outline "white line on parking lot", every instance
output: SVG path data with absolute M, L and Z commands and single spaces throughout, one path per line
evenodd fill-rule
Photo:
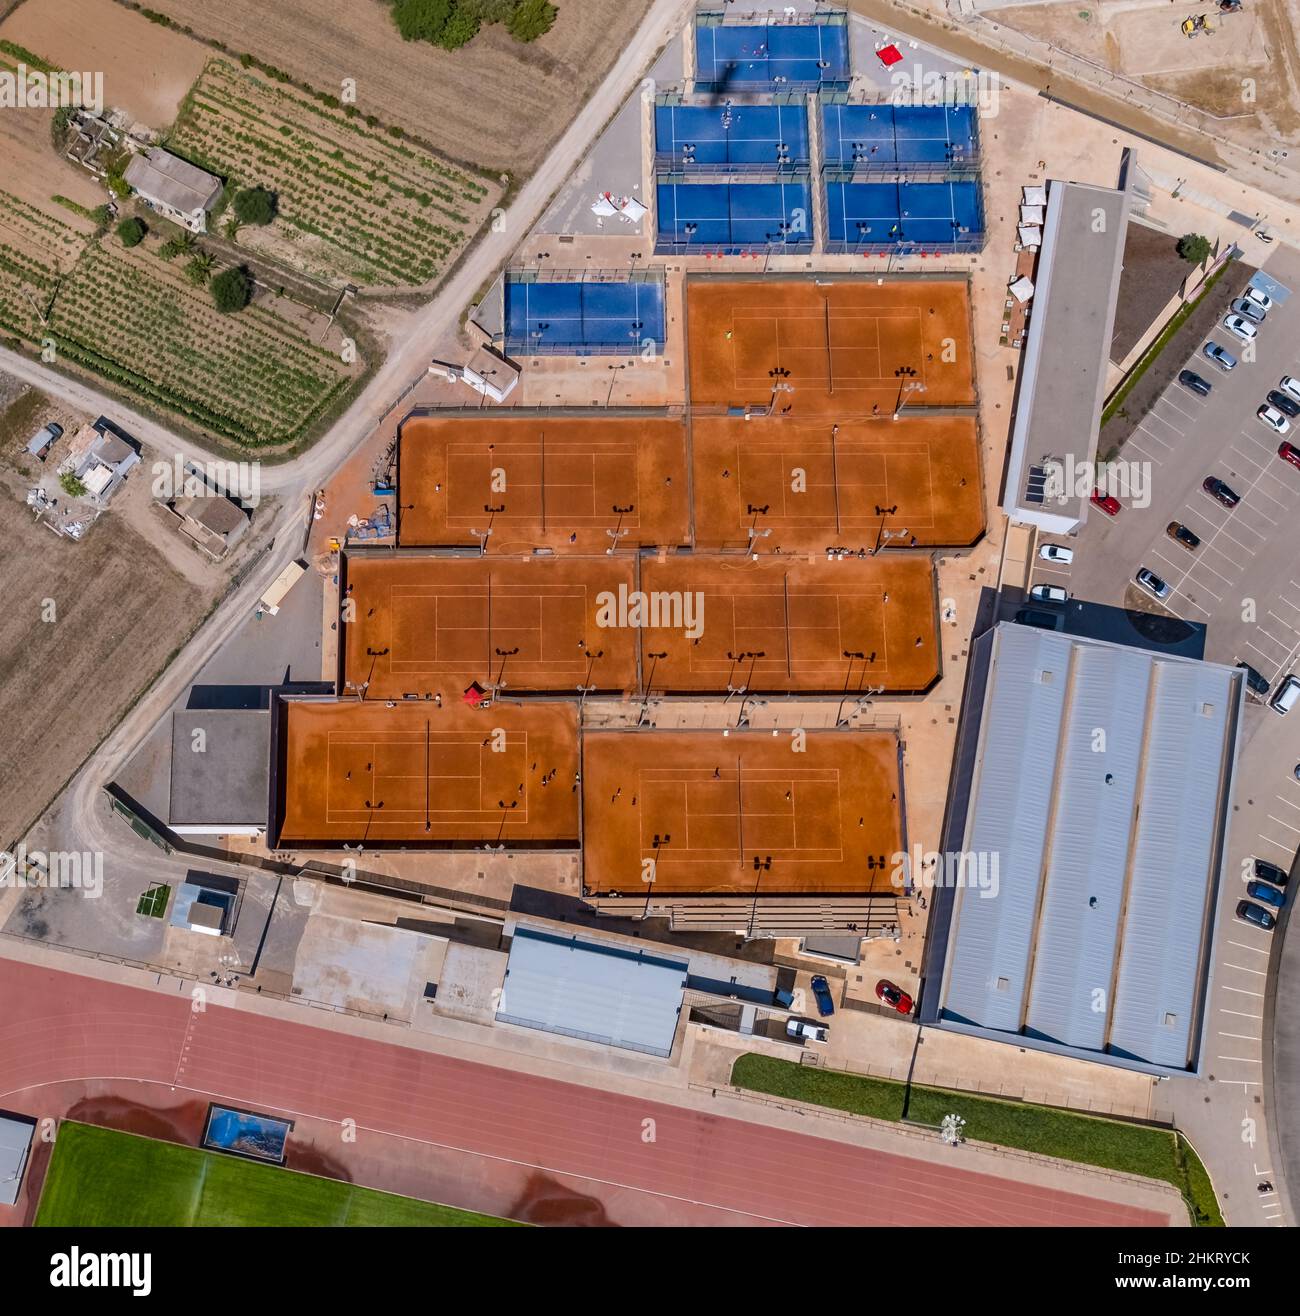
M 1288 622 L 1275 612 L 1269 609 L 1267 615 L 1272 616 L 1286 628 L 1296 635 L 1300 635 L 1292 624 Z
M 1220 1061 L 1227 1061 L 1254 1064 L 1262 1064 L 1262 1060 L 1242 1057 L 1224 1056 L 1221 1055 L 1217 1057 Z
M 1295 848 L 1295 842 L 1290 842 L 1286 843 L 1278 841 L 1261 833 L 1260 839 L 1274 846 L 1283 852 L 1288 855 L 1293 855 Z
M 1179 414 L 1189 420 L 1195 421 L 1196 417 L 1193 413 L 1185 411 L 1175 403 L 1169 393 L 1165 392 L 1157 401 L 1156 405 L 1165 404 Z
M 1219 1030 L 1217 1035 L 1238 1040 L 1249 1040 L 1253 1042 L 1257 1042 L 1261 1040 L 1259 1037 L 1252 1035 L 1244 1035 L 1226 1032 Z
M 1256 460 L 1255 458 L 1244 453 L 1235 446 L 1228 448 L 1229 452 L 1236 454 L 1239 459 L 1256 467 L 1257 470 L 1264 470 L 1264 464 Z
M 1197 565 L 1199 569 L 1207 571 L 1215 576 L 1226 584 L 1231 585 L 1233 582 L 1231 578 L 1225 576 L 1208 565 L 1208 564 L 1203 558 Z
M 1244 943 L 1239 943 L 1233 940 L 1229 939 L 1227 944 L 1256 953 L 1264 954 L 1266 956 L 1270 954 L 1270 948 L 1255 946 Z
M 1258 975 L 1259 976 L 1266 976 L 1266 970 L 1253 969 L 1229 963 L 1225 963 L 1224 967 Z
M 1271 814 L 1266 816 L 1271 820 L 1288 829 L 1300 834 L 1300 827 L 1297 827 Z
M 1219 1007 L 1219 1012 L 1237 1017 L 1241 1017 L 1258 1020 L 1263 1017 L 1259 1014 L 1243 1011 L 1231 1010 L 1224 1007 Z
M 1153 462 L 1158 466 L 1163 464 L 1159 458 L 1148 452 L 1137 443 L 1135 439 L 1130 438 L 1125 446 L 1137 452 L 1147 459 Z
M 1173 451 L 1176 446 L 1165 437 L 1147 428 L 1143 422 L 1139 422 L 1136 428 L 1141 431 L 1149 438 L 1167 451 Z
M 1223 990 L 1240 994 L 1248 995 L 1262 999 L 1264 994 L 1260 992 L 1256 992 L 1241 988 L 1233 987 L 1225 985 Z

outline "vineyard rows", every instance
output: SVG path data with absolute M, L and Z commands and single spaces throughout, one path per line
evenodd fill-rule
M 279 195 L 278 224 L 290 233 L 316 239 L 304 248 L 309 271 L 330 279 L 344 278 L 367 286 L 422 286 L 437 278 L 484 220 L 492 197 L 482 181 L 434 156 L 380 135 L 361 120 L 224 60 L 213 59 L 192 89 L 167 143 L 180 154 L 244 187 L 262 185 Z
M 37 308 L 44 313 L 60 274 L 72 269 L 87 240 L 71 226 L 6 192 L 0 191 L 0 331 L 29 340 L 39 340 L 40 324 Z

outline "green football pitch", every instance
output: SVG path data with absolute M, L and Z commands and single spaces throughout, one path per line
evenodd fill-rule
M 480 1227 L 509 1226 L 512 1222 L 225 1155 L 71 1122 L 60 1126 L 35 1220 L 36 1226 L 71 1227 L 122 1226 L 131 1227 L 222 1226 Z

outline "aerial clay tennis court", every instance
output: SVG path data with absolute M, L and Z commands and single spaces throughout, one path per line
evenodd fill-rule
M 892 890 L 891 878 L 902 844 L 899 742 L 893 733 L 876 731 L 808 731 L 799 739 L 789 733 L 733 731 L 725 738 L 720 731 L 587 732 L 583 744 L 584 890 L 589 894 L 617 892 L 630 896 L 656 894 L 856 894 Z

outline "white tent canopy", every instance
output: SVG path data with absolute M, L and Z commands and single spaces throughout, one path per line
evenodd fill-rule
M 1008 290 L 1013 297 L 1022 304 L 1026 302 L 1032 297 L 1034 290 L 1034 283 L 1026 276 L 1020 276 L 1009 285 Z

